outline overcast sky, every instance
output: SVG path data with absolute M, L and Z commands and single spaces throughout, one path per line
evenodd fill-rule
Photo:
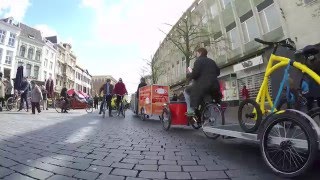
M 88 69 L 91 74 L 96 75 L 112 75 L 117 79 L 121 77 L 126 85 L 131 94 L 135 91 L 139 82 L 141 72 L 141 68 L 146 63 L 141 59 L 150 59 L 164 37 L 163 33 L 159 31 L 159 28 L 167 32 L 171 28 L 163 24 L 168 23 L 174 24 L 182 14 L 191 4 L 194 0 L 0 0 L 0 18 L 12 16 L 17 20 L 39 29 L 47 36 L 58 35 L 60 41 L 72 42 L 73 50 L 78 58 L 79 64 Z

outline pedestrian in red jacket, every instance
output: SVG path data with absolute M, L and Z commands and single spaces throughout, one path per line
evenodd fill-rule
M 242 91 L 242 98 L 245 99 L 249 99 L 250 97 L 249 92 L 245 85 L 244 84 Z
M 126 88 L 125 84 L 123 82 L 121 77 L 117 83 L 116 83 L 114 88 L 113 93 L 117 95 L 116 106 L 119 107 L 119 104 L 122 99 L 124 95 L 128 94 Z

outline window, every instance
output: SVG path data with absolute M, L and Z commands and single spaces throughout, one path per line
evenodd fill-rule
M 50 62 L 50 70 L 54 69 L 53 68 L 53 62 Z
M 202 22 L 203 24 L 207 24 L 208 20 L 207 16 L 205 15 L 203 16 L 202 17 Z
M 2 43 L 3 44 L 5 39 L 6 33 L 6 31 L 0 29 L 0 43 Z
M 264 33 L 267 33 L 281 26 L 280 15 L 277 11 L 274 5 L 275 4 L 273 4 L 259 12 L 259 14 L 261 21 Z
M 251 41 L 255 38 L 260 36 L 259 33 L 258 25 L 257 24 L 254 17 L 252 17 L 248 19 L 241 24 L 242 30 L 243 30 L 244 38 L 244 42 L 246 43 Z
M 47 48 L 46 50 L 46 55 L 50 54 L 49 53 L 49 50 Z
M 30 47 L 28 50 L 28 59 L 32 59 L 33 58 L 34 50 L 34 49 Z
M 36 52 L 36 60 L 40 61 L 41 56 L 41 52 L 42 51 L 38 50 Z
M 1 48 L 0 48 L 0 65 L 2 60 L 3 49 Z
M 231 30 L 227 32 L 229 40 L 230 40 L 232 50 L 237 49 L 239 46 L 240 48 L 240 40 L 239 35 L 237 31 L 237 28 L 236 27 Z
M 45 59 L 44 63 L 44 67 L 47 67 L 48 63 L 48 59 Z
M 15 43 L 16 34 L 12 33 L 10 33 L 9 42 L 8 40 L 8 45 L 14 47 Z
M 34 78 L 37 79 L 38 79 L 39 71 L 39 66 L 34 66 Z
M 231 3 L 232 0 L 222 0 L 223 9 L 224 7 L 225 9 L 227 5 Z
M 26 66 L 26 76 L 29 77 L 30 77 L 31 73 L 31 66 L 32 65 L 28 64 Z
M 60 87 L 62 83 L 62 82 L 61 80 L 59 83 Z
M 51 53 L 51 59 L 55 58 L 54 57 L 54 53 Z
M 48 72 L 44 71 L 44 80 L 48 79 L 47 78 L 47 73 Z M 56 84 L 57 84 L 57 83 L 56 82 Z
M 56 79 L 56 85 L 58 85 L 58 79 Z
M 318 1 L 316 0 L 304 0 L 304 3 L 307 4 L 313 4 L 311 3 Z
M 8 49 L 6 53 L 8 53 L 6 55 L 5 64 L 11 65 L 12 64 L 13 52 L 14 51 L 10 51 Z
M 21 45 L 20 50 L 20 55 L 21 57 L 25 57 L 26 47 L 23 45 Z

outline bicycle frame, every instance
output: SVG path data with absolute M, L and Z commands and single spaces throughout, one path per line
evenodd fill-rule
M 278 69 L 289 65 L 289 64 L 302 72 L 307 74 L 319 84 L 320 84 L 320 76 L 312 70 L 305 65 L 299 62 L 297 62 L 288 58 L 271 54 L 266 70 L 264 77 L 263 82 L 260 89 L 256 99 L 256 101 L 260 106 L 260 107 L 262 114 L 265 114 L 271 111 L 265 108 L 265 105 L 266 99 L 270 106 L 270 107 L 274 107 L 274 103 L 272 101 L 268 88 L 268 84 L 269 78 L 272 73 Z

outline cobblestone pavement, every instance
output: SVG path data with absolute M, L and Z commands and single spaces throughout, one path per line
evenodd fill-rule
M 96 112 L 88 114 L 83 110 L 71 111 L 67 114 L 59 114 L 51 110 L 38 115 L 32 115 L 28 113 L 0 112 L 0 179 L 24 180 L 35 179 L 61 180 L 78 179 L 120 180 L 159 179 L 234 179 L 253 180 L 260 179 L 275 180 L 280 179 L 272 174 L 264 164 L 260 156 L 259 148 L 257 144 L 247 142 L 234 139 L 228 140 L 219 139 L 215 141 L 205 138 L 201 131 L 188 128 L 173 128 L 168 132 L 162 131 L 160 121 L 153 120 L 143 121 L 134 117 L 131 112 L 127 112 L 127 117 L 123 119 L 118 117 L 102 119 Z M 305 178 L 312 179 L 320 176 L 315 167 Z

